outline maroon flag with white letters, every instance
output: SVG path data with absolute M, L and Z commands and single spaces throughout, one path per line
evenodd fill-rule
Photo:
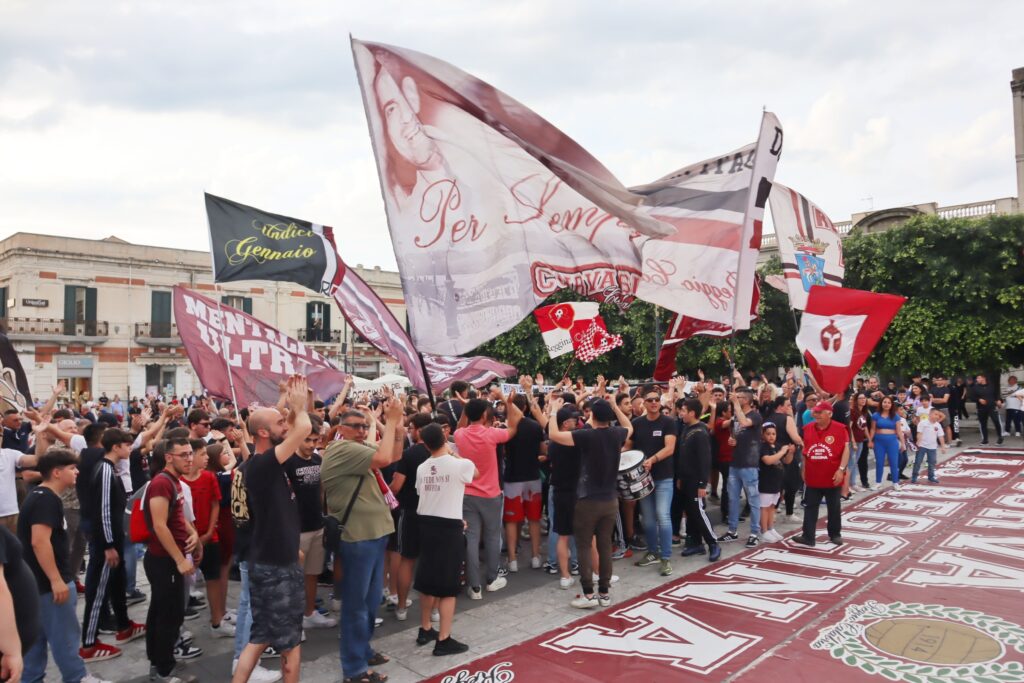
M 304 375 L 316 395 L 324 399 L 341 392 L 347 376 L 328 359 L 302 343 L 242 312 L 214 301 L 193 291 L 175 285 L 173 289 L 173 303 L 178 332 L 190 361 L 202 385 L 210 394 L 224 398 L 233 398 L 240 409 L 254 405 L 274 406 L 279 398 L 278 383 L 293 374 Z

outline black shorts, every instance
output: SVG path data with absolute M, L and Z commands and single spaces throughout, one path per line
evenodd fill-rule
M 554 510 L 550 512 L 553 514 L 553 522 L 552 527 L 555 533 L 561 536 L 573 536 L 573 527 L 574 511 L 577 498 L 575 491 L 566 491 L 566 492 L 555 490 L 553 494 L 553 498 Z
M 220 568 L 221 564 L 221 551 L 219 543 L 209 543 L 203 545 L 203 556 L 198 568 L 202 573 L 206 580 L 215 580 L 219 579 Z
M 418 520 L 420 532 L 420 556 L 417 564 L 414 587 L 420 593 L 435 597 L 456 597 L 460 592 L 460 574 L 462 565 L 466 557 L 466 545 L 463 520 L 429 516 L 419 516 Z
M 400 508 L 396 508 L 390 511 L 392 517 L 395 530 L 388 537 L 386 546 L 386 550 L 390 552 L 398 552 L 399 548 L 398 531 L 397 533 L 400 512 Z
M 396 524 L 397 546 L 396 551 L 405 559 L 416 559 L 421 555 L 420 544 L 420 535 L 419 516 L 414 510 L 400 510 Z
M 255 644 L 268 644 L 280 652 L 288 651 L 301 643 L 302 623 L 305 609 L 304 574 L 301 565 L 294 563 L 286 566 L 255 564 L 250 567 L 249 574 L 252 623 L 249 642 Z

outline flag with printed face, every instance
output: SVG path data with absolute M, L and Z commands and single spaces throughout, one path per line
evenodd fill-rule
M 835 287 L 811 286 L 796 342 L 815 380 L 823 390 L 836 394 L 844 392 L 869 356 L 906 300 L 902 296 Z
M 804 310 L 811 287 L 815 285 L 842 287 L 845 267 L 841 237 L 830 219 L 818 206 L 799 193 L 778 183 L 774 183 L 769 198 L 778 245 L 791 306 L 796 310 Z
M 758 143 L 673 173 L 650 185 L 627 189 L 601 163 L 560 130 L 506 94 L 445 62 L 404 48 L 353 40 L 352 44 L 395 253 L 406 298 L 412 336 L 420 350 L 451 355 L 467 351 L 513 327 L 554 292 L 567 287 L 590 299 L 626 305 L 638 295 L 675 311 L 744 329 L 767 191 L 781 150 L 782 132 L 775 115 L 765 114 Z

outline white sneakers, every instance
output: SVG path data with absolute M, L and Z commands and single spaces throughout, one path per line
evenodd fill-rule
M 774 529 L 764 530 L 760 535 L 760 540 L 767 543 L 778 542 L 784 540 L 783 536 Z
M 337 620 L 331 617 L 324 616 L 319 611 L 314 610 L 311 615 L 303 616 L 303 629 L 331 628 L 337 625 Z
M 571 587 L 574 583 L 574 578 L 570 576 L 571 577 L 563 577 L 565 578 L 560 577 L 559 584 L 561 589 L 565 590 Z
M 281 679 L 280 672 L 271 670 L 263 667 L 257 664 L 249 678 L 249 683 L 275 683 Z M 237 668 L 238 660 L 236 659 L 232 661 L 231 672 L 233 676 Z M 85 678 L 82 683 L 86 683 Z
M 571 606 L 580 609 L 591 609 L 598 606 L 597 594 L 588 597 L 579 593 L 571 602 Z
M 217 626 L 210 626 L 210 631 L 214 638 L 234 638 L 236 629 L 234 625 L 224 620 Z
M 407 620 L 408 614 L 408 610 L 404 609 L 396 608 L 395 613 L 397 621 L 403 621 Z
M 108 681 L 98 678 L 90 673 L 85 676 L 85 677 L 81 679 L 81 683 L 112 683 Z
M 507 581 L 503 576 L 498 576 L 491 583 L 487 584 L 486 589 L 489 592 L 494 592 L 502 589 L 507 586 Z
M 541 559 L 535 555 L 531 560 L 531 569 L 537 569 L 541 568 Z
M 613 585 L 619 581 L 619 576 L 613 574 L 610 580 L 610 585 Z M 599 582 L 599 575 L 595 573 L 593 575 L 593 581 L 595 584 Z
M 470 599 L 475 600 L 482 600 L 482 594 L 481 590 L 468 586 L 467 589 L 467 594 Z
M 510 560 L 508 563 L 508 571 L 512 573 L 517 573 L 519 569 L 517 560 Z
M 437 608 L 433 608 L 431 612 L 431 616 L 430 618 L 432 622 L 439 622 L 440 620 L 439 610 Z

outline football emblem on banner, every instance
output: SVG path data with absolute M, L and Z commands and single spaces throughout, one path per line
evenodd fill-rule
M 992 681 L 1024 680 L 1024 666 L 1015 661 L 1004 661 L 1007 653 L 1003 643 L 1013 643 L 1018 652 L 1024 651 L 1024 627 L 980 612 L 945 606 L 895 602 L 887 604 L 868 602 L 848 606 L 844 618 L 838 623 L 823 629 L 811 644 L 811 649 L 828 651 L 834 658 L 865 673 L 879 675 L 892 681 L 954 680 L 969 683 Z

